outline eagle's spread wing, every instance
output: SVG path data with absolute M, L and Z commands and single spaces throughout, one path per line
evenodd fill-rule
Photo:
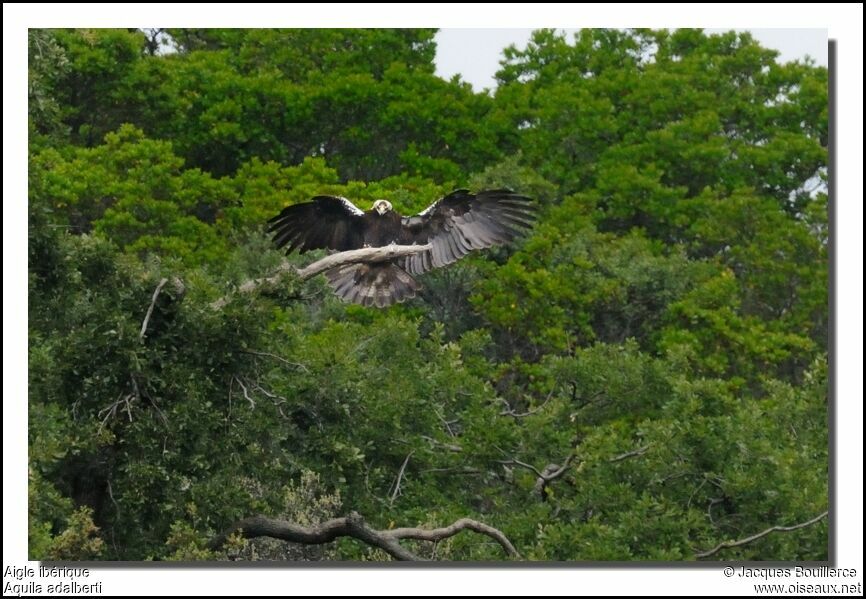
M 418 274 L 452 263 L 473 250 L 486 248 L 508 242 L 525 232 L 533 224 L 535 207 L 530 199 L 506 189 L 498 189 L 473 194 L 465 190 L 455 191 L 439 200 L 417 215 L 403 218 L 403 243 L 431 244 L 432 248 L 428 251 L 406 257 L 399 263 L 411 274 Z
M 314 249 L 331 249 L 341 251 L 360 248 L 363 244 L 363 219 L 364 213 L 346 198 L 325 195 L 315 197 L 309 202 L 288 206 L 277 216 L 269 220 L 268 232 L 274 234 L 274 242 L 278 248 L 288 245 L 287 254 L 297 247 L 301 254 Z

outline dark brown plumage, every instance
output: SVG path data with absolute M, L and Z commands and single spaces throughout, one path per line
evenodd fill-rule
M 535 207 L 530 199 L 506 189 L 496 189 L 473 194 L 466 190 L 457 190 L 442 198 L 417 215 L 404 217 L 394 211 L 388 201 L 377 200 L 371 210 L 364 212 L 345 198 L 330 196 L 316 196 L 310 202 L 289 206 L 270 221 L 269 230 L 277 247 L 287 246 L 287 254 L 297 248 L 301 254 L 317 248 L 343 251 L 365 247 L 380 247 L 394 243 L 402 245 L 430 244 L 432 249 L 388 262 L 349 264 L 334 268 L 325 273 L 336 294 L 346 301 L 382 307 L 414 297 L 420 286 L 413 276 L 453 263 L 471 251 L 508 243 L 526 231 L 533 224 Z

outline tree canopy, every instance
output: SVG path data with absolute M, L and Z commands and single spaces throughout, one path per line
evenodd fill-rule
M 783 63 L 746 33 L 707 34 L 699 30 L 584 30 L 573 36 L 539 29 L 525 49 L 505 48 L 495 92 L 475 92 L 468 83 L 434 76 L 435 30 L 94 30 L 29 30 L 29 546 L 32 559 L 183 560 L 208 559 L 387 560 L 395 553 L 350 536 L 319 546 L 221 535 L 242 519 L 260 515 L 311 528 L 356 511 L 381 538 L 417 539 L 399 527 L 440 528 L 466 517 L 499 530 L 528 560 L 826 560 L 828 551 L 828 421 L 828 71 L 808 61 Z M 266 221 L 286 206 L 322 194 L 344 195 L 366 209 L 378 197 L 411 214 L 456 188 L 509 187 L 538 201 L 540 217 L 530 237 L 423 276 L 419 298 L 385 310 L 342 304 L 319 277 L 303 281 L 289 272 L 249 293 L 237 292 L 244 281 L 273 274 L 284 258 L 263 234 Z M 479 535 L 455 535 L 432 542 L 401 540 L 418 557 L 443 560 L 514 560 L 502 544 Z M 794 527 L 741 542 L 773 527 Z

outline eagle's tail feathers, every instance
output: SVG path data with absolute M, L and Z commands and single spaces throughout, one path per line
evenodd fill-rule
M 386 307 L 413 298 L 421 286 L 410 274 L 396 264 L 390 263 L 366 264 L 360 263 L 340 266 L 324 272 L 336 295 L 345 301 L 368 306 Z

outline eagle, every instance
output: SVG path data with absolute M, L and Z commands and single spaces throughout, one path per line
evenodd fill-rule
M 430 249 L 386 261 L 353 263 L 336 266 L 324 273 L 335 294 L 344 301 L 369 306 L 385 307 L 412 298 L 421 287 L 414 277 L 430 270 L 448 265 L 473 251 L 507 243 L 527 232 L 534 222 L 536 206 L 531 199 L 507 189 L 486 190 L 474 193 L 461 188 L 446 195 L 416 215 L 404 216 L 395 211 L 389 200 L 377 199 L 369 211 L 363 211 L 344 197 L 324 195 L 315 196 L 308 202 L 288 206 L 269 221 L 268 229 L 277 248 L 287 247 L 287 255 L 297 248 L 301 254 L 318 248 L 339 251 L 392 245 L 431 245 Z

